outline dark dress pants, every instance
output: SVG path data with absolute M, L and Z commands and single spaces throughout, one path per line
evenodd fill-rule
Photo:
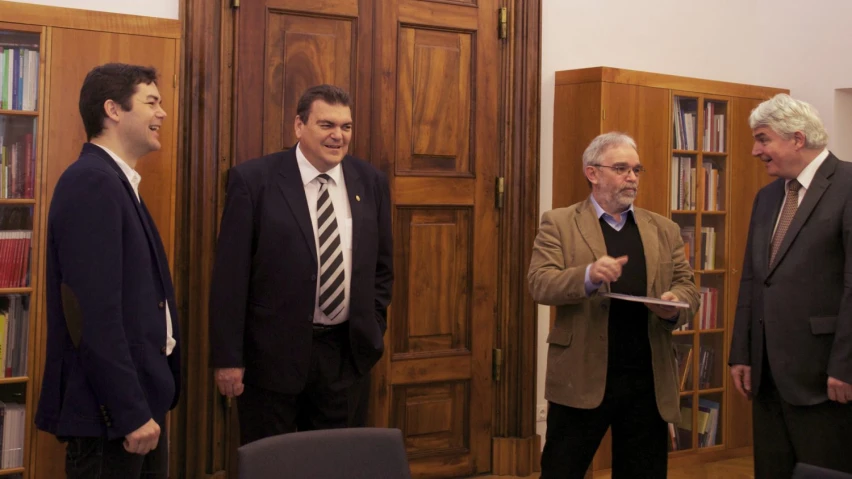
M 366 415 L 366 393 L 364 385 L 370 383 L 359 376 L 350 351 L 348 323 L 344 323 L 332 329 L 314 329 L 309 373 L 305 387 L 299 394 L 285 394 L 246 384 L 243 394 L 238 397 L 238 413 L 240 424 L 240 443 L 244 444 L 275 435 L 299 431 L 363 426 Z
M 661 418 L 657 407 L 652 373 L 635 371 L 609 371 L 603 402 L 595 409 L 579 409 L 549 402 L 546 439 L 541 461 L 541 479 L 579 479 L 583 478 L 607 429 L 612 427 L 612 479 L 653 479 L 666 477 L 668 453 L 667 449 L 668 433 L 667 423 Z
M 72 437 L 62 438 L 66 443 L 66 475 L 68 479 L 166 479 L 168 474 L 168 443 L 164 426 L 160 425 L 161 431 L 157 447 L 144 456 L 127 452 L 124 448 L 124 438 L 108 440 L 104 437 Z

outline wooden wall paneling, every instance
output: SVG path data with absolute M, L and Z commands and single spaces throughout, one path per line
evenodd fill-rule
M 172 423 L 170 469 L 176 478 L 226 478 L 229 469 L 235 466 L 228 440 L 236 435 L 234 411 L 216 389 L 209 366 L 208 305 L 207 301 L 215 247 L 215 237 L 219 220 L 226 173 L 232 159 L 234 59 L 233 46 L 236 26 L 234 12 L 226 2 L 210 2 L 202 0 L 183 0 L 181 15 L 185 34 L 183 42 L 181 132 L 179 147 L 182 161 L 178 170 L 178 196 L 175 288 L 178 297 L 183 335 L 184 393 L 177 408 L 172 414 Z
M 747 98 L 733 98 L 731 105 L 731 132 L 729 166 L 731 170 L 731 178 L 736 178 L 736 188 L 729 188 L 729 193 L 727 213 L 730 220 L 730 243 L 729 248 L 730 268 L 727 295 L 728 301 L 726 308 L 728 321 L 726 339 L 726 345 L 730 343 L 737 302 L 752 206 L 754 198 L 758 190 L 770 182 L 771 178 L 766 173 L 762 162 L 750 155 L 753 144 L 752 131 L 748 123 L 748 113 L 763 100 Z M 727 406 L 728 410 L 726 427 L 728 447 L 744 447 L 752 445 L 752 425 L 751 402 L 739 395 L 734 386 L 729 371 L 725 371 L 728 391 Z
M 591 191 L 583 172 L 582 163 L 582 155 L 588 145 L 601 132 L 602 122 L 586 121 L 587 118 L 602 118 L 602 108 L 601 101 L 603 88 L 600 83 L 556 85 L 555 96 L 553 139 L 553 208 L 569 206 L 587 197 Z M 565 104 L 580 105 L 580 107 L 569 109 L 560 107 Z
M 504 154 L 502 171 L 505 178 L 505 197 L 500 219 L 499 286 L 496 346 L 503 351 L 504 365 L 501 372 L 501 380 L 495 384 L 495 396 L 493 430 L 492 473 L 525 476 L 540 469 L 541 438 L 536 435 L 536 362 L 538 328 L 536 307 L 528 291 L 526 276 L 539 219 L 538 196 L 538 181 L 541 66 L 541 1 L 511 0 L 502 3 L 508 8 L 509 28 L 501 50 L 502 77 L 499 122 L 503 127 L 500 137 L 500 151 Z
M 668 183 L 671 160 L 669 156 L 668 133 L 671 128 L 669 113 L 670 93 L 667 89 L 611 83 L 603 83 L 601 100 L 604 110 L 602 114 L 601 133 L 620 131 L 633 137 L 637 144 L 640 161 L 647 171 L 640 179 L 635 205 L 663 215 L 667 214 L 670 202 L 668 196 L 658 194 Z

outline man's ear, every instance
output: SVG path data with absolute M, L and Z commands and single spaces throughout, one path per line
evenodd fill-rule
M 301 132 L 305 125 L 299 115 L 298 114 L 295 116 L 294 123 L 294 131 L 297 139 L 301 139 Z
M 793 133 L 793 138 L 796 149 L 800 149 L 805 147 L 806 143 L 806 137 L 804 133 L 800 131 L 797 131 Z
M 592 166 L 586 166 L 584 169 L 584 173 L 586 177 L 588 182 L 594 185 L 598 183 L 598 169 Z
M 115 101 L 111 99 L 107 99 L 104 104 L 104 109 L 106 116 L 114 121 L 119 121 L 119 116 L 118 111 L 122 108 Z

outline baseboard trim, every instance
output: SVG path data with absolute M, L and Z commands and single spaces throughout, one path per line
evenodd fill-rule
M 514 437 L 493 437 L 492 442 L 492 475 L 499 475 L 525 477 L 541 470 L 540 469 L 541 438 L 538 434 L 524 438 Z

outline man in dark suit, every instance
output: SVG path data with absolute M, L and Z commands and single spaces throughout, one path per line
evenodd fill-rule
M 685 252 L 678 225 L 669 219 L 633 206 L 642 171 L 634 140 L 623 133 L 605 133 L 595 138 L 583 154 L 583 170 L 592 190 L 588 199 L 576 204 L 543 213 L 527 276 L 532 297 L 541 304 L 556 306 L 556 318 L 547 339 L 548 347 L 545 396 L 548 401 L 547 436 L 541 460 L 541 479 L 583 478 L 607 429 L 612 426 L 613 478 L 666 478 L 668 423 L 680 423 L 679 395 L 672 346 L 672 331 L 692 318 L 698 308 L 699 296 Z M 686 302 L 687 308 L 633 302 L 601 296 L 605 292 Z
M 89 143 L 84 144 L 78 160 L 65 170 L 56 184 L 48 215 L 46 256 L 47 340 L 44 375 L 36 419 L 37 427 L 66 441 L 66 471 L 68 478 L 167 478 L 167 442 L 164 437 L 166 412 L 178 402 L 180 381 L 180 353 L 174 294 L 165 252 L 158 230 L 138 192 L 140 177 L 134 168 L 141 157 L 160 148 L 159 130 L 166 115 L 160 104 L 155 69 L 121 64 L 106 64 L 89 71 L 81 89 L 79 107 Z
M 220 229 L 210 295 L 211 363 L 220 392 L 229 397 L 239 396 L 238 408 L 242 443 L 293 431 L 364 425 L 364 379 L 381 355 L 392 282 L 392 248 L 389 187 L 385 175 L 364 161 L 347 154 L 352 132 L 352 118 L 348 93 L 334 86 L 322 85 L 307 89 L 298 102 L 294 126 L 298 144 L 293 148 L 242 163 L 229 171 L 227 196 Z
M 826 149 L 828 137 L 816 111 L 809 105 L 782 93 L 756 107 L 749 118 L 755 141 L 752 154 L 764 162 L 769 175 L 779 178 L 759 191 L 753 205 L 729 360 L 736 390 L 753 401 L 755 473 L 757 478 L 788 478 L 798 462 L 852 473 L 852 324 L 852 164 L 842 162 Z

